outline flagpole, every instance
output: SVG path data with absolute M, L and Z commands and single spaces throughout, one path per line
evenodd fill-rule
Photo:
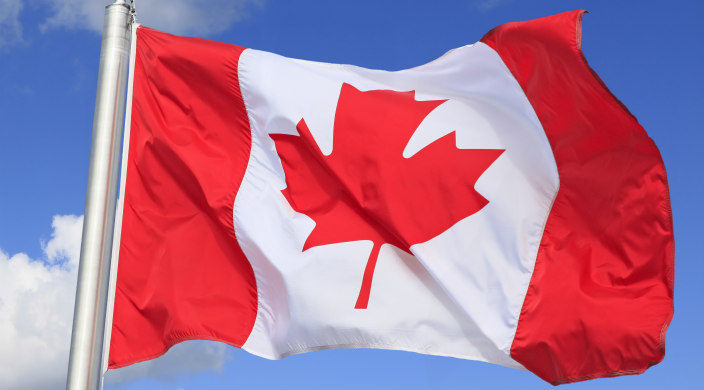
M 106 308 L 117 190 L 119 160 L 122 138 L 121 131 L 124 120 L 126 88 L 131 36 L 130 25 L 133 19 L 130 4 L 123 0 L 118 0 L 106 7 L 103 31 L 94 117 L 92 141 L 77 286 L 67 383 L 67 389 L 98 389 L 102 373 L 102 355 Z

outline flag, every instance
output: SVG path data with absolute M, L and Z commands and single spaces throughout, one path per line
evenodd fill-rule
M 497 27 L 475 44 L 454 49 L 435 61 L 415 68 L 393 72 L 292 59 L 224 43 L 174 36 L 144 27 L 138 28 L 125 178 L 109 367 L 116 368 L 159 356 L 178 342 L 194 339 L 218 340 L 270 359 L 316 350 L 342 347 L 395 349 L 491 362 L 531 371 L 552 384 L 642 372 L 663 359 L 665 332 L 673 314 L 674 243 L 666 173 L 657 148 L 634 117 L 589 67 L 580 48 L 581 10 Z

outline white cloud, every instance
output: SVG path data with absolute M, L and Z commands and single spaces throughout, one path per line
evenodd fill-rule
M 30 259 L 24 252 L 10 256 L 0 249 L 0 362 L 0 388 L 54 388 L 64 386 L 67 366 L 76 283 L 78 252 L 74 249 L 80 244 L 81 230 L 83 218 L 75 216 L 56 216 L 53 221 L 54 233 L 45 246 L 46 261 Z
M 248 11 L 253 7 L 261 6 L 263 0 L 151 0 L 136 2 L 138 21 L 144 25 L 175 34 L 207 35 L 221 32 L 227 29 L 234 23 L 248 16 Z M 45 30 L 56 28 L 87 28 L 98 32 L 102 31 L 104 12 L 104 7 L 113 1 L 99 0 L 42 0 L 50 6 L 51 13 L 41 28 Z
M 42 244 L 43 250 L 50 264 L 56 264 L 67 260 L 69 267 L 77 267 L 80 253 L 81 238 L 83 223 L 83 216 L 78 217 L 73 215 L 58 215 L 53 217 L 52 226 L 53 230 L 50 241 Z
M 25 389 L 64 388 L 66 379 L 77 275 L 77 269 L 83 220 L 82 216 L 65 215 L 53 217 L 51 238 L 42 245 L 45 256 L 41 259 L 32 259 L 23 253 L 9 255 L 0 249 L 0 363 L 0 389 Z M 175 378 L 184 373 L 193 373 L 209 370 L 220 370 L 229 355 L 227 345 L 196 341 L 176 346 L 161 358 L 110 372 L 106 377 L 107 383 L 118 383 L 144 377 L 166 380 Z
M 21 42 L 23 41 L 22 27 L 19 18 L 20 11 L 22 10 L 23 6 L 22 0 L 0 0 L 0 48 Z

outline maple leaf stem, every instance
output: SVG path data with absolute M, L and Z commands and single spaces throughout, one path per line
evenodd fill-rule
M 381 243 L 374 242 L 373 247 L 366 265 L 359 294 L 355 307 L 355 309 L 367 309 L 373 276 L 378 257 L 380 251 Z

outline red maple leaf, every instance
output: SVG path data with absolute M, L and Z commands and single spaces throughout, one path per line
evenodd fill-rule
M 317 223 L 303 246 L 303 251 L 316 246 L 349 241 L 373 240 L 373 248 L 368 259 L 355 309 L 367 308 L 373 274 L 380 248 L 386 242 L 410 253 L 410 245 L 424 242 L 447 230 L 457 222 L 479 211 L 489 202 L 473 188 L 482 173 L 504 152 L 496 149 L 457 149 L 454 131 L 433 142 L 409 158 L 404 158 L 402 153 L 412 135 L 425 117 L 446 100 L 415 101 L 415 91 L 405 92 L 378 90 L 362 92 L 348 84 L 343 84 L 335 113 L 333 151 L 329 156 L 322 155 L 303 118 L 297 125 L 299 135 L 271 134 L 284 168 L 287 186 L 282 192 L 294 210 L 312 218 Z

